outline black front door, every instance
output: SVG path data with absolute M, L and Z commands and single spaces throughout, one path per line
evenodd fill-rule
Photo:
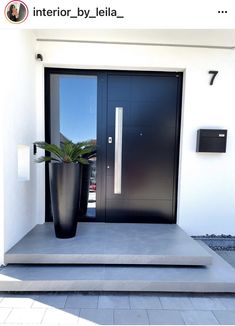
M 155 73 L 151 74 L 133 73 L 127 74 L 123 73 L 109 73 L 108 77 L 107 108 L 107 162 L 106 195 L 106 222 L 175 223 L 176 219 L 176 204 L 179 140 L 179 129 L 182 81 L 182 75 L 174 73 Z

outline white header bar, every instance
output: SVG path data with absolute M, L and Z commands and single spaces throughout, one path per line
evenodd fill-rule
M 1 0 L 0 7 L 0 28 L 47 29 L 103 28 L 130 28 L 147 29 L 164 28 L 210 29 L 235 28 L 235 0 L 169 0 L 65 0 L 27 0 L 17 1 Z M 10 6 L 15 4 L 15 8 Z

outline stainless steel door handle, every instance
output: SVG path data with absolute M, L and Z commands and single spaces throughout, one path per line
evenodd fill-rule
M 122 145 L 123 125 L 123 107 L 116 107 L 115 110 L 115 148 L 114 169 L 114 194 L 121 194 L 122 184 Z

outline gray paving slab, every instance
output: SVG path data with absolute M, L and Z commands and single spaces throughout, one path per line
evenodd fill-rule
M 81 309 L 80 311 L 79 320 L 79 324 L 81 325 L 85 323 L 87 324 L 89 321 L 93 323 L 96 323 L 102 325 L 113 325 L 114 323 L 114 311 L 111 309 Z
M 225 310 L 226 308 L 219 298 L 213 297 L 197 296 L 199 297 L 191 297 L 190 299 L 192 303 L 194 309 L 199 310 Z
M 210 311 L 202 311 L 198 310 L 196 311 L 181 311 L 181 314 L 186 325 L 215 325 L 219 324 L 213 313 Z
M 220 296 L 219 301 L 224 305 L 226 309 L 233 310 L 235 310 L 235 296 L 233 295 L 234 296 L 230 296 L 226 295 L 228 296 L 221 297 Z
M 129 297 L 128 295 L 114 294 L 102 294 L 99 296 L 98 307 L 98 308 L 109 309 L 118 309 L 116 308 L 123 309 L 130 309 L 130 304 Z
M 60 308 L 64 308 L 67 299 L 67 295 L 56 293 L 58 294 L 42 294 L 35 296 L 32 306 L 32 308 L 45 308 L 49 307 Z
M 184 321 L 182 316 L 179 311 L 175 311 L 171 310 L 172 311 L 164 310 L 149 310 L 147 311 L 149 319 L 149 323 L 152 325 L 184 325 Z
M 214 314 L 219 323 L 223 325 L 235 325 L 235 310 L 230 310 L 224 311 L 224 310 L 222 311 L 213 311 Z
M 114 311 L 114 324 L 119 325 L 149 325 L 149 321 L 148 317 L 147 312 L 146 310 L 129 310 L 121 309 L 117 309 L 115 310 Z
M 65 305 L 66 308 L 97 308 L 98 306 L 98 300 L 99 296 L 97 295 L 91 294 L 93 295 L 87 294 L 69 294 L 67 297 L 67 299 Z
M 190 237 L 176 224 L 167 224 L 103 223 L 79 223 L 76 237 L 69 239 L 58 239 L 55 237 L 52 223 L 46 223 L 38 225 L 11 249 L 5 255 L 5 264 L 61 264 L 65 263 L 78 264 L 119 264 L 164 265 L 208 265 L 212 263 L 212 256 L 194 240 Z
M 177 296 L 173 294 L 174 295 L 170 294 L 172 295 L 162 296 L 161 295 L 160 299 L 163 309 L 172 310 L 184 310 L 182 309 L 189 310 L 193 310 L 193 306 L 189 298 L 185 296 Z
M 130 294 L 130 305 L 131 309 L 162 309 L 162 306 L 159 297 L 153 294 L 139 294 L 133 295 L 135 294 Z
M 6 320 L 10 313 L 12 309 L 10 308 L 0 308 L 0 323 L 4 323 L 5 319 Z
M 168 292 L 230 292 L 235 293 L 235 277 L 234 268 L 226 262 L 219 256 L 202 243 L 200 243 L 213 257 L 213 264 L 206 267 L 194 266 L 196 267 L 174 266 L 172 267 L 164 266 L 86 266 L 82 265 L 78 266 L 74 265 L 56 266 L 45 265 L 39 266 L 9 265 L 0 272 L 0 291 L 116 291 L 121 292 L 125 291 Z
M 47 309 L 44 315 L 42 322 L 42 324 L 58 324 L 62 325 L 67 324 L 78 324 L 79 322 L 79 316 L 80 310 L 78 309 L 62 309 L 50 308 L 52 309 Z
M 46 310 L 44 309 L 40 309 L 20 308 L 14 308 L 10 313 L 5 321 L 5 323 L 13 323 L 32 324 L 40 324 L 42 321 Z
M 0 324 L 1 326 L 4 325 L 18 326 L 20 325 L 21 326 L 25 324 L 19 323 L 13 323 L 7 324 L 5 323 L 1 324 L 3 323 Z M 55 326 L 55 324 L 51 325 L 46 325 L 49 326 Z M 38 324 L 30 324 L 33 325 L 37 325 L 38 326 Z
M 29 308 L 33 306 L 34 300 L 37 297 L 35 296 L 28 296 L 13 294 L 15 295 L 12 295 L 4 297 L 0 303 L 0 307 L 7 308 L 5 307 L 23 308 Z

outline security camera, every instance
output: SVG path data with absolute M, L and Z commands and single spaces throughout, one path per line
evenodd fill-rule
M 40 53 L 36 54 L 36 60 L 41 61 L 43 61 L 43 57 L 42 54 L 38 54 Z

